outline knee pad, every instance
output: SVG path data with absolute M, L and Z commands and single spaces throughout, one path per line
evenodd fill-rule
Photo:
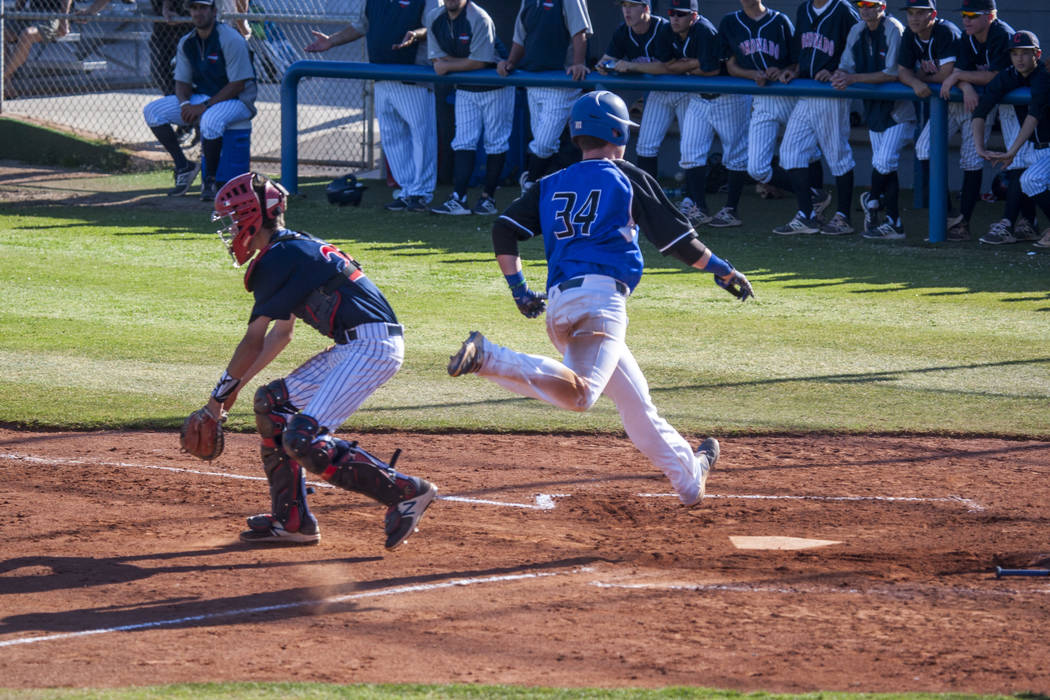
M 303 414 L 297 414 L 288 421 L 282 434 L 282 442 L 285 453 L 294 459 L 309 472 L 323 475 L 332 463 L 337 451 L 337 441 L 323 429 L 313 417 Z
M 287 387 L 283 379 L 278 379 L 258 388 L 255 394 L 253 407 L 256 417 L 257 432 L 266 440 L 281 436 L 289 416 L 295 412 L 295 408 L 290 404 Z

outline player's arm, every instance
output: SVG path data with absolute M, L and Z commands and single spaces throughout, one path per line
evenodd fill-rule
M 932 92 L 926 83 L 918 77 L 918 74 L 911 68 L 901 65 L 898 68 L 898 81 L 907 86 L 912 88 L 917 97 L 928 97 Z
M 1019 150 L 1035 131 L 1039 123 L 1039 119 L 1030 112 L 1024 121 L 1021 125 L 1018 135 L 1005 153 L 988 153 L 987 158 L 994 161 L 999 167 L 1004 169 L 1009 167 Z
M 353 25 L 349 25 L 332 35 L 327 35 L 319 31 L 311 30 L 314 40 L 303 49 L 308 52 L 324 52 L 334 47 L 353 42 L 365 36 L 366 34 Z
M 586 31 L 578 31 L 572 38 L 572 42 L 573 64 L 566 69 L 566 74 L 570 76 L 575 80 L 583 80 L 591 70 L 586 65 L 587 39 L 587 35 Z
M 444 75 L 448 73 L 468 71 L 476 70 L 484 68 L 489 65 L 484 62 L 469 58 L 459 58 L 444 56 L 432 60 L 435 72 L 439 75 Z
M 213 415 L 220 415 L 220 409 L 229 409 L 235 401 L 240 388 L 266 366 L 286 347 L 292 336 L 295 317 L 274 322 L 274 328 L 267 333 L 272 319 L 265 316 L 258 316 L 251 320 L 245 333 L 211 396 L 208 406 Z
M 518 240 L 526 240 L 539 234 L 541 226 L 538 214 L 539 208 L 539 187 L 533 187 L 514 203 L 493 223 L 492 232 L 493 247 L 498 266 L 506 281 L 519 311 L 528 318 L 538 317 L 545 309 L 546 295 L 530 289 L 524 276 L 518 251 Z
M 666 63 L 661 61 L 639 62 L 626 61 L 621 59 L 616 64 L 614 70 L 623 73 L 635 73 L 653 75 L 666 75 L 671 73 Z
M 766 84 L 767 76 L 764 71 L 748 69 L 741 67 L 736 60 L 735 56 L 731 56 L 725 64 L 728 72 L 730 76 L 755 81 L 760 87 Z
M 514 42 L 508 54 L 508 58 L 501 60 L 497 65 L 497 71 L 501 76 L 505 76 L 512 72 L 524 56 L 524 45 Z

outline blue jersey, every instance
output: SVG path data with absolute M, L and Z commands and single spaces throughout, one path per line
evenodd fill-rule
M 548 266 L 547 289 L 572 278 L 588 274 L 606 275 L 625 283 L 633 290 L 641 280 L 644 264 L 638 238 L 639 230 L 665 255 L 678 244 L 696 237 L 690 224 L 667 199 L 658 183 L 643 171 L 628 162 L 603 159 L 589 159 L 577 163 L 544 178 L 507 209 L 500 219 L 511 224 L 520 240 L 542 235 Z
M 752 19 L 742 10 L 724 15 L 717 30 L 723 44 L 723 57 L 727 59 L 731 57 L 735 59 L 737 65 L 744 70 L 757 70 L 762 72 L 771 67 L 782 69 L 795 64 L 797 59 L 793 52 L 794 27 L 787 15 L 770 8 L 763 17 L 757 20 Z
M 563 18 L 562 4 L 564 0 L 540 0 L 536 2 L 523 2 L 519 16 L 526 33 L 524 46 L 525 52 L 519 66 L 523 70 L 539 71 L 563 69 L 565 56 L 572 38 Z
M 1038 124 L 1030 140 L 1038 146 L 1044 148 L 1050 145 L 1050 73 L 1046 70 L 1037 70 L 1031 82 L 1031 99 L 1028 109 L 1028 114 L 1038 119 Z
M 1038 74 L 1046 72 L 1046 67 L 1042 60 L 1037 60 L 1035 70 L 1027 76 L 1023 76 L 1011 65 L 997 74 L 985 87 L 978 105 L 973 112 L 973 118 L 985 118 L 1000 104 L 1007 94 L 1016 89 L 1030 87 Z M 1019 123 L 1023 123 L 1028 114 L 1028 105 L 1012 105 Z M 1010 144 L 1006 144 L 1008 148 Z
M 834 72 L 838 67 L 850 30 L 860 19 L 854 7 L 845 0 L 831 0 L 818 15 L 813 5 L 813 0 L 806 0 L 798 9 L 796 20 L 795 46 L 794 50 L 797 56 L 800 77 L 813 78 L 823 70 Z
M 674 57 L 680 59 L 698 59 L 700 70 L 707 72 L 719 69 L 722 64 L 722 44 L 716 28 L 708 19 L 700 14 L 690 27 L 684 38 L 674 34 L 672 46 Z
M 666 62 L 672 58 L 672 33 L 669 21 L 660 17 L 653 16 L 650 20 L 648 29 L 645 34 L 636 34 L 627 24 L 622 24 L 616 29 L 605 53 L 612 58 L 633 62 Z
M 416 62 L 418 47 L 414 44 L 399 50 L 392 47 L 399 44 L 409 30 L 423 27 L 424 0 L 367 0 L 365 12 L 368 23 L 366 38 L 369 62 L 379 64 L 401 64 L 410 65 Z
M 263 316 L 273 319 L 287 320 L 293 314 L 323 334 L 339 343 L 345 342 L 345 331 L 364 323 L 380 322 L 397 323 L 396 316 L 383 294 L 363 273 L 359 264 L 335 246 L 307 234 L 283 229 L 275 234 L 273 241 L 255 258 L 246 272 L 245 285 L 254 295 L 255 302 L 251 314 L 251 320 Z
M 945 20 L 936 19 L 928 39 L 923 40 L 909 28 L 905 28 L 898 57 L 898 65 L 916 72 L 921 72 L 921 65 L 923 61 L 932 61 L 938 68 L 946 62 L 955 62 L 957 58 L 958 40 L 961 34 L 957 26 Z
M 988 71 L 997 72 L 1005 69 L 1011 65 L 1010 54 L 1010 41 L 1014 33 L 1013 28 L 1001 20 L 996 19 L 989 26 L 988 33 L 984 42 L 979 42 L 972 36 L 963 33 L 958 40 L 956 68 L 963 71 Z

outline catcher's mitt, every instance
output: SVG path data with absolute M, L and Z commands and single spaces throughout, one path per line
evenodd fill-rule
M 224 448 L 224 434 L 222 424 L 226 419 L 226 415 L 223 411 L 220 416 L 216 416 L 210 412 L 207 405 L 192 413 L 185 419 L 180 432 L 180 443 L 182 450 L 204 460 L 212 460 L 220 456 Z

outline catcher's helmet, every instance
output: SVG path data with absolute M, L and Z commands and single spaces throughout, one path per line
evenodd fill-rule
M 250 259 L 253 252 L 249 245 L 251 238 L 265 225 L 272 227 L 274 219 L 286 210 L 288 192 L 284 187 L 262 174 L 254 172 L 249 172 L 234 177 L 221 188 L 216 195 L 212 220 L 217 221 L 226 217 L 230 218 L 230 224 L 218 232 L 221 239 L 234 259 L 237 266 L 242 265 Z
M 336 179 L 327 185 L 326 190 L 327 199 L 329 203 L 341 206 L 350 205 L 357 206 L 361 203 L 363 192 L 367 187 L 359 183 L 353 174 L 348 174 L 344 176 Z
M 620 97 L 609 91 L 599 90 L 583 95 L 577 99 L 572 108 L 570 118 L 570 133 L 572 137 L 579 135 L 589 135 L 619 146 L 626 146 L 629 136 L 629 127 L 638 125 L 630 120 L 627 106 Z

